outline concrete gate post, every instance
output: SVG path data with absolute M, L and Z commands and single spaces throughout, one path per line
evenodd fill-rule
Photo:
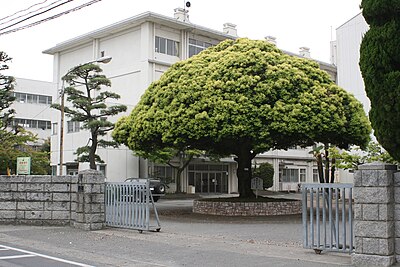
M 375 162 L 359 166 L 359 170 L 355 171 L 354 180 L 354 224 L 355 246 L 355 252 L 352 256 L 352 261 L 355 266 L 389 266 L 395 263 L 395 196 L 394 177 L 397 167 L 393 165 Z M 398 194 L 400 203 L 400 190 Z
M 78 177 L 77 192 L 76 215 L 73 224 L 74 227 L 86 230 L 98 230 L 103 228 L 105 224 L 105 178 L 102 172 L 94 170 L 86 170 L 79 172 Z

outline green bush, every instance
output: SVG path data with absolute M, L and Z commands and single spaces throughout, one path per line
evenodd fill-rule
M 265 188 L 269 188 L 273 186 L 274 169 L 272 164 L 268 163 L 261 163 L 257 169 L 256 167 L 253 171 L 253 177 L 257 177 L 263 179 L 263 187 Z

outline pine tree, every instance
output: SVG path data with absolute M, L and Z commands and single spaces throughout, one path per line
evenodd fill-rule
M 70 117 L 72 121 L 81 122 L 83 123 L 81 128 L 89 130 L 90 134 L 90 139 L 87 146 L 79 147 L 76 152 L 79 162 L 90 162 L 90 169 L 96 169 L 96 162 L 103 162 L 100 157 L 96 153 L 97 147 L 109 147 L 107 146 L 118 147 L 115 141 L 107 141 L 98 137 L 104 136 L 110 131 L 114 129 L 114 125 L 111 121 L 107 120 L 108 117 L 116 115 L 127 110 L 127 106 L 115 104 L 109 105 L 105 102 L 110 99 L 117 99 L 121 98 L 118 94 L 108 91 L 103 90 L 103 87 L 111 87 L 111 81 L 105 75 L 99 74 L 103 71 L 97 64 L 83 64 L 75 67 L 62 79 L 71 86 L 64 89 L 67 96 L 67 101 L 71 102 L 72 106 L 66 106 L 64 110 L 66 115 Z M 60 104 L 53 104 L 52 107 L 60 110 Z

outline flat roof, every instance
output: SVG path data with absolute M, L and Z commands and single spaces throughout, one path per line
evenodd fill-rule
M 44 50 L 43 53 L 53 55 L 58 52 L 64 51 L 71 48 L 90 42 L 95 39 L 106 37 L 122 31 L 139 25 L 145 22 L 153 22 L 172 27 L 179 30 L 192 30 L 190 31 L 196 34 L 203 35 L 222 41 L 226 39 L 236 39 L 237 37 L 215 30 L 188 22 L 183 22 L 171 17 L 148 11 L 98 29 L 62 42 L 51 48 Z M 311 58 L 313 60 L 324 66 L 336 69 L 336 67 L 332 64 L 324 62 Z M 301 56 L 292 52 L 286 51 L 281 49 L 284 53 L 299 57 Z
M 43 53 L 53 55 L 58 52 L 83 44 L 87 43 L 95 39 L 102 38 L 139 25 L 145 22 L 155 22 L 163 25 L 170 26 L 176 29 L 181 30 L 190 29 L 193 33 L 205 35 L 218 40 L 235 39 L 235 37 L 221 32 L 188 22 L 184 22 L 173 18 L 148 11 L 148 12 L 143 13 L 98 29 L 79 36 L 60 43 L 51 48 L 44 50 Z

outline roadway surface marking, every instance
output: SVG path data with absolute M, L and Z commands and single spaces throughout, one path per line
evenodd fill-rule
M 75 266 L 86 267 L 94 267 L 94 266 L 89 265 L 72 261 L 59 258 L 47 255 L 21 249 L 3 245 L 0 245 L 0 251 L 1 253 L 0 260 L 7 260 L 20 259 L 32 257 L 38 257 L 46 259 L 63 263 Z M 15 255 L 16 252 L 22 253 L 24 254 L 17 254 Z M 5 253 L 6 251 L 6 255 L 4 255 Z

